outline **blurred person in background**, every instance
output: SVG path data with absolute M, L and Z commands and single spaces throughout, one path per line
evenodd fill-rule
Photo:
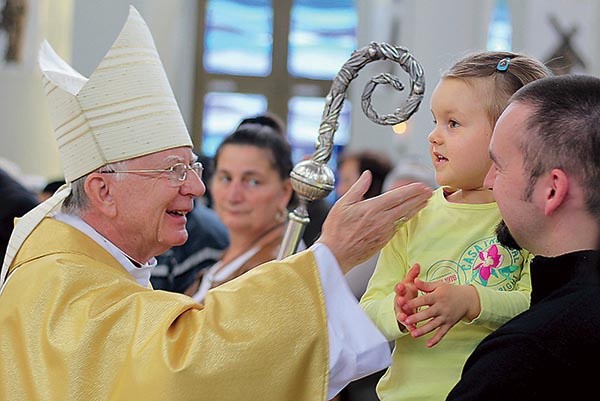
M 433 169 L 431 165 L 420 162 L 415 156 L 408 156 L 400 159 L 386 177 L 383 184 L 383 191 L 385 192 L 395 188 L 415 182 L 421 182 L 435 189 L 437 186 Z
M 2 169 L 0 169 L 0 191 L 2 195 L 0 198 L 0 256 L 3 262 L 9 240 L 15 224 L 15 218 L 19 218 L 38 205 L 38 200 L 35 193 L 26 188 L 16 179 L 10 174 Z
M 381 152 L 369 150 L 359 151 L 351 150 L 347 150 L 339 156 L 337 164 L 337 171 L 336 194 L 338 198 L 345 194 L 350 187 L 356 182 L 362 173 L 367 170 L 371 171 L 373 178 L 371 185 L 364 197 L 366 199 L 379 195 L 383 192 L 383 183 L 388 174 L 394 166 L 388 156 Z
M 60 178 L 62 179 L 56 179 L 48 182 L 44 187 L 38 194 L 38 198 L 40 202 L 42 202 L 46 200 L 52 196 L 61 186 L 65 184 L 65 183 L 64 179 Z

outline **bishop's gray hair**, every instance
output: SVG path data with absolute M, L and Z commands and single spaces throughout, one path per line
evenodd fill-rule
M 90 205 L 89 199 L 85 191 L 84 184 L 87 177 L 93 173 L 89 173 L 75 180 L 71 184 L 71 194 L 65 199 L 61 208 L 61 212 L 72 215 L 80 216 L 82 212 L 86 211 Z M 125 169 L 126 160 L 121 162 L 110 163 L 94 171 L 94 173 L 113 172 Z M 124 174 L 115 174 L 117 180 L 121 180 Z

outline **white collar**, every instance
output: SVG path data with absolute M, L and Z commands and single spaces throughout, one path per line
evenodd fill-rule
M 110 253 L 134 278 L 139 284 L 145 287 L 149 287 L 150 283 L 151 269 L 157 265 L 157 261 L 154 257 L 140 267 L 133 264 L 128 255 L 99 233 L 91 226 L 81 219 L 80 217 L 59 212 L 54 215 L 53 218 L 69 225 L 87 235 Z

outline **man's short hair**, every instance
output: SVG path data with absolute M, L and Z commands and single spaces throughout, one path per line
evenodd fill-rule
M 583 188 L 588 209 L 591 213 L 600 218 L 600 191 L 597 186 L 600 181 L 600 110 L 600 79 L 591 76 L 579 75 L 569 75 L 542 79 L 526 85 L 512 96 L 511 103 L 517 102 L 532 108 L 532 113 L 527 122 L 526 131 L 519 140 L 519 146 L 523 153 L 525 170 L 529 175 L 529 184 L 525 197 L 530 197 L 535 183 L 539 177 L 554 168 L 560 169 L 572 176 L 577 177 Z

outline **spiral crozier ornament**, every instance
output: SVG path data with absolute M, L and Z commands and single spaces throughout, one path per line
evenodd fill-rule
M 388 73 L 381 73 L 371 79 L 364 89 L 361 98 L 362 110 L 372 122 L 382 125 L 395 125 L 405 121 L 417 110 L 423 97 L 425 86 L 423 69 L 406 48 L 385 43 L 372 42 L 370 45 L 354 51 L 334 79 L 327 97 L 316 143 L 316 150 L 310 158 L 295 165 L 290 175 L 293 188 L 299 197 L 299 205 L 289 215 L 289 222 L 278 256 L 279 260 L 295 253 L 309 219 L 307 208 L 308 203 L 325 197 L 334 189 L 335 178 L 333 172 L 327 165 L 332 153 L 334 143 L 333 138 L 338 126 L 338 121 L 350 82 L 357 77 L 360 70 L 369 63 L 380 60 L 392 60 L 399 64 L 410 76 L 410 93 L 405 103 L 392 114 L 380 116 L 371 106 L 371 97 L 378 84 L 388 84 L 400 92 L 405 88 L 398 78 Z

